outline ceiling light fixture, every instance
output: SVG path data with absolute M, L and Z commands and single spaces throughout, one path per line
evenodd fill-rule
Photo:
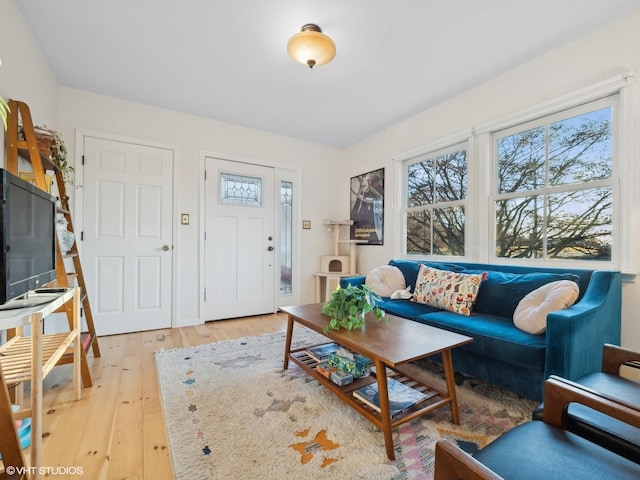
M 306 24 L 302 27 L 300 32 L 290 38 L 287 49 L 289 56 L 295 60 L 312 68 L 316 65 L 321 65 L 329 63 L 335 57 L 336 49 L 333 39 L 322 33 L 321 28 L 314 24 Z

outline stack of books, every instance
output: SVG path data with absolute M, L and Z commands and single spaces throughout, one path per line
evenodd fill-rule
M 329 343 L 310 347 L 305 350 L 308 355 L 319 363 L 327 361 L 331 353 L 334 353 L 340 347 L 334 343 Z
M 391 378 L 387 378 L 390 413 L 392 417 L 426 399 L 428 396 L 413 388 Z M 377 381 L 354 391 L 353 395 L 357 398 L 377 411 L 381 412 Z

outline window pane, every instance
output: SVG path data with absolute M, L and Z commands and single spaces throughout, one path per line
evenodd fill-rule
M 613 185 L 613 99 L 603 99 L 583 106 L 536 120 L 534 128 L 515 134 L 496 134 L 498 178 L 496 205 L 496 253 L 497 257 L 592 260 L 611 260 L 613 229 L 612 215 Z M 595 181 L 599 182 L 597 187 L 590 187 Z M 517 192 L 518 198 L 512 198 L 513 192 Z
M 224 173 L 220 173 L 220 202 L 226 204 L 233 204 L 255 206 L 262 206 L 262 178 L 258 177 L 251 177 Z
M 550 185 L 556 185 L 573 184 L 610 178 L 612 157 L 611 144 L 611 108 L 608 107 L 551 124 L 549 128 L 549 155 Z
M 434 171 L 433 166 L 434 162 L 432 158 L 421 162 L 409 165 L 407 172 L 407 206 L 412 207 L 429 205 L 433 203 L 434 199 L 433 195 L 434 183 L 433 175 Z
M 541 258 L 543 253 L 542 231 L 543 223 L 543 196 L 533 196 L 506 200 L 496 201 L 496 257 L 522 258 Z
M 464 207 L 463 203 L 467 196 L 468 183 L 467 168 L 467 150 L 459 145 L 444 149 L 439 153 L 433 153 L 431 157 L 416 163 L 406 164 L 407 172 L 407 208 L 414 208 L 413 212 L 407 212 L 405 217 L 406 237 L 406 255 L 464 255 Z M 423 207 L 418 210 L 414 207 Z
M 288 294 L 292 293 L 292 262 L 293 216 L 292 182 L 282 181 L 280 192 L 280 222 L 281 226 L 280 237 L 280 259 L 281 263 L 280 272 L 280 294 Z
M 549 196 L 548 245 L 548 257 L 555 258 L 585 260 L 611 260 L 612 230 L 612 203 L 613 193 L 611 188 L 598 188 L 560 194 Z
M 466 198 L 467 190 L 467 159 L 466 150 L 460 150 L 455 152 L 440 156 L 436 158 L 436 202 L 442 202 L 460 200 Z
M 465 225 L 464 208 L 460 207 L 454 207 L 452 208 L 442 208 L 434 209 L 432 213 L 433 217 L 433 254 L 438 255 L 445 255 L 464 256 L 464 231 Z
M 431 255 L 431 240 L 430 211 L 407 212 L 406 221 L 407 230 L 406 237 L 406 251 L 407 255 Z
M 498 193 L 505 193 L 530 190 L 544 187 L 545 183 L 545 127 L 540 127 L 498 139 L 497 143 L 498 159 Z

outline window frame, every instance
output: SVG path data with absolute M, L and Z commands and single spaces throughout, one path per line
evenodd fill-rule
M 562 109 L 521 123 L 491 132 L 492 153 L 491 158 L 491 188 L 486 206 L 491 222 L 489 230 L 489 258 L 492 263 L 506 261 L 528 265 L 532 265 L 539 262 L 551 265 L 592 268 L 612 267 L 618 264 L 620 243 L 618 205 L 620 196 L 618 190 L 619 137 L 620 133 L 619 108 L 620 99 L 618 92 L 575 106 Z M 579 190 L 602 188 L 600 187 L 612 188 L 612 220 L 611 227 L 612 235 L 611 260 L 577 260 L 542 257 L 536 258 L 497 257 L 496 252 L 497 230 L 496 205 L 498 201 L 532 196 L 534 191 L 536 196 L 544 197 L 550 195 Z M 515 192 L 499 193 L 498 141 L 503 138 L 537 128 L 544 128 L 547 132 L 549 125 L 607 107 L 611 108 L 611 175 L 608 179 L 552 186 L 547 185 L 534 190 L 522 190 Z M 544 255 L 546 256 L 547 234 L 546 227 L 542 233 Z M 543 221 L 546 226 L 547 214 L 545 205 Z M 545 171 L 548 167 L 546 156 L 545 161 Z
M 394 181 L 389 183 L 393 186 L 393 208 L 399 213 L 394 218 L 393 239 L 394 243 L 393 254 L 395 258 L 418 259 L 418 255 L 406 256 L 406 235 L 404 217 L 407 182 L 404 165 L 405 161 L 464 141 L 468 141 L 468 201 L 465 211 L 465 257 L 446 257 L 436 256 L 438 260 L 535 266 L 598 269 L 612 268 L 623 272 L 623 282 L 635 281 L 635 273 L 640 256 L 634 253 L 633 245 L 635 228 L 632 222 L 635 180 L 633 155 L 634 137 L 634 120 L 632 112 L 632 86 L 634 82 L 634 72 L 624 72 L 550 99 L 536 103 L 533 107 L 520 109 L 499 118 L 473 126 L 454 135 L 434 140 L 426 145 L 392 156 Z M 612 169 L 614 191 L 612 216 L 618 227 L 613 239 L 612 261 L 593 260 L 589 261 L 502 258 L 495 256 L 495 215 L 491 196 L 495 190 L 493 132 L 505 129 L 582 105 L 614 94 L 618 97 L 617 115 L 614 111 L 612 120 L 617 127 L 617 138 L 612 145 L 613 160 Z M 426 255 L 424 259 L 435 259 Z
M 471 131 L 466 131 L 460 134 L 443 139 L 439 142 L 427 145 L 398 157 L 394 158 L 396 178 L 401 179 L 397 200 L 400 214 L 395 219 L 397 235 L 395 239 L 395 245 L 400 245 L 400 252 L 396 256 L 409 259 L 430 258 L 445 261 L 464 261 L 468 259 L 469 252 L 468 243 L 470 239 L 469 218 L 470 200 L 472 193 L 472 144 Z M 459 150 L 466 150 L 467 174 L 466 196 L 464 199 L 433 203 L 428 206 L 408 207 L 408 166 Z M 411 254 L 407 253 L 407 213 L 419 211 L 431 211 L 437 208 L 447 208 L 450 207 L 463 207 L 465 218 L 464 255 Z

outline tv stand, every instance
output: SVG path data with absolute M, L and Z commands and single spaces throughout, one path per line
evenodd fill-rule
M 43 381 L 62 356 L 69 351 L 73 351 L 73 382 L 76 401 L 81 398 L 81 375 L 80 371 L 81 357 L 80 323 L 80 289 L 76 287 L 66 289 L 61 293 L 53 294 L 55 298 L 41 305 L 22 309 L 0 312 L 0 330 L 16 329 L 18 334 L 0 347 L 0 367 L 7 385 L 16 385 L 16 403 L 22 403 L 22 385 L 26 382 L 31 382 L 31 408 L 22 408 L 13 415 L 16 420 L 31 417 L 31 467 L 37 467 L 32 477 L 37 480 L 43 475 L 37 468 L 42 466 L 42 433 Z M 72 312 L 72 328 L 68 332 L 49 334 L 43 334 L 43 319 L 63 307 L 69 307 Z M 28 325 L 31 329 L 31 336 L 23 336 L 22 331 Z M 52 294 L 46 294 L 50 300 Z

